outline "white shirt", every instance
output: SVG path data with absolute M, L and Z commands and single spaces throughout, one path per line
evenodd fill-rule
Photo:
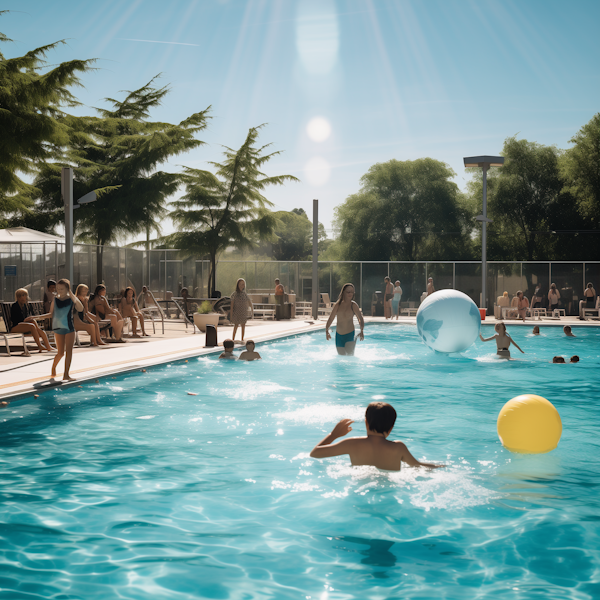
M 402 294 L 402 289 L 400 286 L 396 286 L 395 288 L 394 286 L 394 299 L 400 299 Z

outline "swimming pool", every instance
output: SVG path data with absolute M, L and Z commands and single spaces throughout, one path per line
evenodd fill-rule
M 573 329 L 578 338 L 565 338 L 557 328 L 532 337 L 530 328 L 508 328 L 525 353 L 510 363 L 493 358 L 494 343 L 477 343 L 461 356 L 436 355 L 420 343 L 414 325 L 368 325 L 355 357 L 339 357 L 322 332 L 294 337 L 258 346 L 263 363 L 231 363 L 208 356 L 43 393 L 35 403 L 15 403 L 0 413 L 1 441 L 0 598 L 163 599 L 215 598 L 320 600 L 411 598 L 590 599 L 600 597 L 599 407 L 600 335 L 596 330 Z M 392 402 L 399 414 L 392 438 L 403 439 L 416 457 L 446 462 L 450 467 L 433 471 L 405 469 L 400 473 L 382 473 L 369 467 L 351 468 L 346 457 L 319 462 L 308 457 L 310 450 L 342 417 L 356 417 L 355 433 L 362 433 L 364 408 L 373 398 Z M 545 455 L 515 455 L 501 448 L 496 432 L 496 417 L 505 401 L 527 391 L 551 399 L 561 414 L 564 432 L 557 450 Z M 550 365 L 554 354 L 581 356 L 578 365 Z

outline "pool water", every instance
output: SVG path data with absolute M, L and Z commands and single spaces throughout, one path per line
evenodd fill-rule
M 219 362 L 215 356 L 191 359 L 41 394 L 37 401 L 15 402 L 0 414 L 1 517 L 0 522 L 0 599 L 297 599 L 304 600 L 420 598 L 585 599 L 600 598 L 600 476 L 599 445 L 600 333 L 575 327 L 576 338 L 566 338 L 558 328 L 533 337 L 529 328 L 509 327 L 509 331 L 526 353 L 507 363 L 494 358 L 494 343 L 477 343 L 462 355 L 438 355 L 421 344 L 414 325 L 368 325 L 355 357 L 339 357 L 322 331 L 259 345 L 262 363 Z M 433 471 L 405 468 L 399 473 L 384 473 L 369 467 L 351 467 L 346 456 L 317 462 L 308 453 L 341 418 L 355 417 L 354 432 L 362 435 L 364 408 L 377 398 L 392 403 L 399 414 L 391 439 L 402 439 L 417 458 L 445 462 L 449 467 Z M 495 430 L 498 411 L 510 398 L 527 392 L 545 396 L 557 407 L 563 421 L 563 436 L 557 450 L 545 455 L 514 455 L 501 447 Z M 579 365 L 554 365 L 549 362 L 554 354 L 581 356 Z

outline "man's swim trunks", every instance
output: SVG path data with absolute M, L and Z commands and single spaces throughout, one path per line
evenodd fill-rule
M 338 334 L 336 330 L 336 347 L 345 347 L 346 343 L 350 342 L 354 342 L 354 338 L 355 332 L 353 331 L 343 335 Z

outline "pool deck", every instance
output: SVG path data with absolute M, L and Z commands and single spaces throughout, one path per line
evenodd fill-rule
M 126 344 L 112 344 L 101 348 L 83 347 L 74 349 L 71 374 L 77 381 L 67 384 L 60 383 L 61 372 L 59 364 L 59 378 L 56 383 L 50 379 L 49 374 L 54 354 L 33 352 L 33 340 L 28 342 L 31 357 L 22 356 L 20 348 L 13 343 L 11 347 L 12 356 L 8 358 L 3 344 L 0 348 L 0 400 L 30 398 L 58 385 L 64 387 L 79 385 L 84 381 L 121 372 L 144 368 L 153 365 L 221 351 L 223 348 L 205 348 L 205 335 L 200 333 L 193 334 L 191 325 L 186 329 L 184 323 L 174 320 L 165 322 L 165 334 L 157 333 L 148 338 L 128 339 Z M 251 321 L 247 324 L 245 337 L 258 343 L 295 334 L 325 329 L 326 317 L 321 317 L 316 323 L 307 318 L 301 318 L 285 321 Z M 576 317 L 564 317 L 559 320 L 529 320 L 524 323 L 511 320 L 503 321 L 510 327 L 561 327 L 568 324 L 574 327 L 600 327 L 600 321 L 581 321 Z M 233 327 L 221 326 L 218 330 L 219 343 L 230 337 L 233 331 Z M 416 324 L 416 317 L 402 317 L 393 323 Z M 365 322 L 382 323 L 387 321 L 382 317 L 365 317 Z M 498 322 L 495 318 L 487 316 L 485 325 L 493 325 Z M 88 337 L 82 335 L 82 344 Z

